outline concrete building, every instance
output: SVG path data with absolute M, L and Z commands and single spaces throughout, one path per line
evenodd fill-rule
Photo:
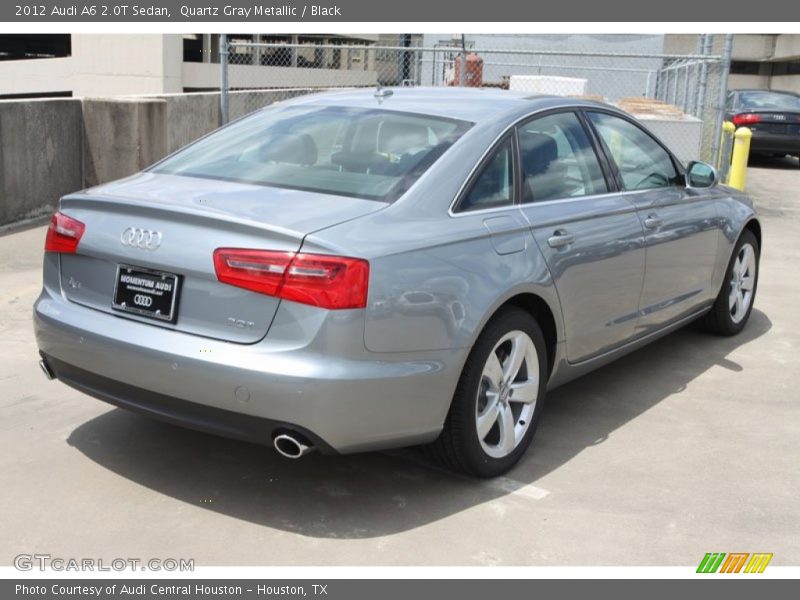
M 0 35 L 0 98 L 147 95 L 218 90 L 220 84 L 218 34 L 67 34 Z M 309 88 L 368 85 L 400 85 L 407 81 L 427 85 L 447 85 L 453 78 L 454 58 L 460 51 L 460 36 L 451 34 L 317 34 L 313 35 L 229 34 L 231 43 L 263 42 L 287 47 L 234 46 L 229 56 L 229 85 L 232 90 L 283 88 Z M 697 51 L 698 36 L 693 34 L 559 35 L 487 35 L 469 34 L 466 41 L 468 48 L 496 50 L 484 56 L 483 82 L 496 85 L 511 75 L 555 75 L 586 79 L 586 93 L 613 100 L 631 96 L 651 96 L 656 92 L 657 74 L 664 61 L 646 55 L 669 54 L 690 54 Z M 730 83 L 731 89 L 748 87 L 800 91 L 800 34 L 741 34 L 735 36 Z M 369 49 L 375 46 L 440 48 L 437 52 L 420 55 L 392 50 Z M 621 58 L 609 56 L 569 56 L 571 52 L 641 54 L 642 58 Z M 721 53 L 724 35 L 715 35 L 714 53 Z M 563 52 L 568 54 L 535 55 L 536 51 Z
M 51 97 L 75 97 L 157 94 L 216 90 L 219 86 L 219 36 L 210 34 L 94 34 L 50 35 L 23 34 L 19 35 L 0 35 L 0 98 Z M 302 49 L 235 49 L 230 56 L 230 84 L 233 89 L 281 87 L 312 87 L 374 84 L 377 78 L 374 54 L 365 48 L 378 42 L 379 35 L 262 35 L 230 35 L 231 42 L 262 42 L 309 45 Z M 342 44 L 365 46 L 363 50 L 355 49 L 322 52 L 313 45 Z
M 800 93 L 800 34 L 735 34 L 734 38 L 729 85 L 729 89 L 742 89 L 747 88 L 785 90 Z M 697 51 L 697 36 L 684 34 L 665 35 L 664 52 L 670 54 L 683 54 Z M 722 53 L 724 36 L 716 34 L 713 49 L 714 53 Z

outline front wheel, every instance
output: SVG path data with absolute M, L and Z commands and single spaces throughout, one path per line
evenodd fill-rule
M 735 335 L 745 327 L 751 313 L 757 288 L 760 252 L 758 241 L 750 230 L 744 230 L 737 243 L 727 269 L 722 287 L 716 300 L 710 311 L 699 320 L 702 328 L 712 333 L 727 336 Z
M 509 308 L 492 318 L 477 341 L 464 367 L 441 436 L 430 446 L 431 454 L 448 468 L 478 477 L 492 477 L 500 475 L 516 464 L 531 443 L 544 402 L 547 373 L 547 352 L 543 334 L 537 322 L 529 313 L 517 308 Z

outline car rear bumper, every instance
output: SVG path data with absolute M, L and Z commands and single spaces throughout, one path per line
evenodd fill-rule
M 425 443 L 436 438 L 444 420 L 467 349 L 397 355 L 371 355 L 339 357 L 334 344 L 327 354 L 310 345 L 294 348 L 269 343 L 269 336 L 255 345 L 235 344 L 164 329 L 80 306 L 45 288 L 34 307 L 35 332 L 40 352 L 55 376 L 66 384 L 107 402 L 170 422 L 239 439 L 271 444 L 274 436 L 288 429 L 300 433 L 324 451 L 346 453 Z
M 50 372 L 60 381 L 88 395 L 125 409 L 170 423 L 208 433 L 260 444 L 268 444 L 277 432 L 289 431 L 298 433 L 317 449 L 326 454 L 336 453 L 324 440 L 294 424 L 285 423 L 187 401 L 116 381 L 76 367 L 41 352 L 42 359 Z
M 800 153 L 800 135 L 785 135 L 762 133 L 755 132 L 752 137 L 750 147 L 752 152 L 784 153 L 796 155 Z

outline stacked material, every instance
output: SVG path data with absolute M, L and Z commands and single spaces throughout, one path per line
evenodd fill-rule
M 681 108 L 656 99 L 641 97 L 629 97 L 622 98 L 617 102 L 617 106 L 621 109 L 636 116 L 643 117 L 671 119 L 692 119 Z
M 621 109 L 634 116 L 639 120 L 676 154 L 683 163 L 699 158 L 701 150 L 703 131 L 703 121 L 684 112 L 681 108 L 659 100 L 639 97 L 621 99 L 615 104 Z
M 584 94 L 580 95 L 575 95 L 571 97 L 578 99 L 598 102 L 603 103 L 607 103 L 607 99 L 602 95 L 588 94 Z
M 585 94 L 587 83 L 587 79 L 542 75 L 511 75 L 508 89 L 536 94 L 563 96 L 572 96 Z

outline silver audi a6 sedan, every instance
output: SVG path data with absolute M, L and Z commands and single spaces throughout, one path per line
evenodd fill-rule
M 405 88 L 312 95 L 271 106 L 218 130 L 136 175 L 63 197 L 47 233 L 43 290 L 35 305 L 35 329 L 45 374 L 117 406 L 192 428 L 272 445 L 284 456 L 299 457 L 312 450 L 340 454 L 425 443 L 446 466 L 477 476 L 494 476 L 512 467 L 531 444 L 547 391 L 694 320 L 716 334 L 733 335 L 746 325 L 756 293 L 761 231 L 751 202 L 741 193 L 718 184 L 714 169 L 697 161 L 684 167 L 660 141 L 627 114 L 604 104 L 557 97 L 527 97 L 503 91 Z

